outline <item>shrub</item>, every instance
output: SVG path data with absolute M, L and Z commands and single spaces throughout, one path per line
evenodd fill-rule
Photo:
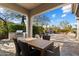
M 44 28 L 41 26 L 33 26 L 33 36 L 35 36 L 35 34 L 39 34 L 39 35 L 44 32 Z

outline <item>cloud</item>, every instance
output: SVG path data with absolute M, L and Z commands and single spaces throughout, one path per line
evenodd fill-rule
M 67 5 L 62 7 L 63 14 L 64 13 L 66 13 L 71 11 L 72 9 L 72 8 L 71 4 L 69 4 Z
M 0 8 L 0 13 L 4 13 L 4 9 L 2 8 Z
M 52 17 L 55 17 L 56 15 L 57 14 L 53 14 Z
M 63 10 L 63 13 L 66 13 L 71 11 L 71 9 L 66 9 L 68 10 Z
M 62 16 L 62 18 L 66 16 L 66 14 L 62 14 L 61 18 Z
M 62 7 L 62 11 L 63 10 L 71 8 L 71 4 L 69 4 L 67 5 Z
M 69 23 L 74 27 L 72 28 L 76 28 L 77 23 Z
M 76 21 L 75 23 L 69 23 L 72 25 L 77 25 Z

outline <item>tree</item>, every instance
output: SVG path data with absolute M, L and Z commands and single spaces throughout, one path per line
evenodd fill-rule
M 54 33 L 60 33 L 61 29 L 60 31 L 60 27 L 53 25 L 52 24 L 52 29 Z
M 7 30 L 4 30 L 7 28 L 4 27 L 4 23 L 1 19 L 0 21 L 0 39 L 4 39 L 7 38 Z
M 69 23 L 69 22 L 65 20 L 60 22 L 60 27 L 64 29 L 64 28 L 68 27 Z
M 4 26 L 2 30 L 6 30 L 7 31 L 7 35 L 8 35 L 8 33 L 10 30 L 13 31 L 13 28 L 16 28 L 14 27 L 15 25 L 14 24 L 10 24 L 11 26 L 9 27 L 8 24 L 9 22 L 12 22 L 17 20 L 22 20 L 23 15 L 19 14 L 19 13 L 11 10 L 8 10 L 8 9 L 2 8 L 0 9 L 0 20 L 2 20 L 4 25 Z M 24 26 L 22 25 L 22 26 Z M 12 27 L 10 28 L 10 27 Z M 18 26 L 18 25 L 17 25 Z M 9 27 L 9 28 L 8 27 Z M 18 27 L 17 27 L 18 28 Z M 12 28 L 12 29 L 11 29 Z M 1 29 L 0 30 L 1 30 Z M 5 31 L 4 32 L 5 32 Z
M 44 32 L 44 28 L 41 26 L 33 26 L 33 36 L 34 38 L 35 34 L 39 34 L 39 35 L 43 33 Z
M 2 31 L 0 33 L 3 34 L 5 32 L 5 34 L 7 34 L 8 35 L 8 26 L 7 26 L 7 22 L 3 19 L 0 17 L 0 20 L 2 20 L 3 21 L 3 25 L 4 27 L 2 29 L 0 29 Z M 6 30 L 5 30 L 6 29 Z M 5 31 L 4 30 L 5 30 Z M 4 32 L 3 32 L 4 31 Z M 1 33 L 2 32 L 2 33 Z
M 16 32 L 16 30 L 24 30 L 25 32 L 26 28 L 25 25 L 21 24 L 17 24 L 10 22 L 8 22 L 8 26 L 9 32 Z
M 0 10 L 0 17 L 6 21 L 10 21 L 15 19 L 19 19 L 22 18 L 22 15 L 17 12 L 3 8 L 1 9 Z
M 72 26 L 73 25 L 70 25 L 68 21 L 61 21 L 60 24 L 61 29 L 62 27 L 62 32 L 65 32 L 67 35 L 68 32 L 72 32 L 73 31 Z
M 35 25 L 42 25 L 40 26 L 46 25 L 47 26 L 50 22 L 50 18 L 47 16 L 43 14 L 42 15 L 36 16 L 34 17 L 34 21 Z

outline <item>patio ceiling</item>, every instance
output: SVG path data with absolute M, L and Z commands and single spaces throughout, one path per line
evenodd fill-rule
M 3 8 L 11 9 L 12 10 L 17 11 L 23 14 L 27 14 L 28 12 L 26 9 L 21 7 L 22 6 L 17 5 L 14 3 L 0 3 L 0 7 Z
M 17 3 L 17 5 L 24 7 L 26 9 L 30 10 L 42 4 L 40 3 Z
M 57 7 L 62 5 L 63 6 L 65 5 L 61 3 L 0 3 L 0 6 L 4 7 L 17 11 L 26 15 L 30 14 L 32 17 L 34 15 L 42 12 L 50 9 L 54 9 L 57 8 Z M 72 4 L 72 10 L 74 14 L 76 14 L 78 7 L 77 9 L 78 4 Z
M 32 16 L 34 15 L 42 12 L 52 8 L 52 9 L 63 4 L 58 3 L 0 3 L 0 6 L 3 7 L 4 7 L 17 11 L 27 15 L 30 13 L 31 17 Z
M 79 20 L 79 4 L 78 3 L 74 3 L 72 6 L 72 10 L 75 15 L 76 15 L 76 19 Z
M 79 5 L 77 5 L 76 15 L 78 18 L 79 21 Z
M 75 15 L 77 13 L 78 5 L 79 4 L 76 3 L 72 4 L 72 10 Z

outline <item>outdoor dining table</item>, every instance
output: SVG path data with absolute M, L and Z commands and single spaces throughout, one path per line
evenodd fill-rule
M 27 38 L 25 39 L 18 39 L 21 41 L 28 44 L 29 45 L 33 47 L 41 52 L 41 56 L 43 56 L 45 51 L 53 42 L 54 41 L 43 40 L 43 39 L 31 38 Z

